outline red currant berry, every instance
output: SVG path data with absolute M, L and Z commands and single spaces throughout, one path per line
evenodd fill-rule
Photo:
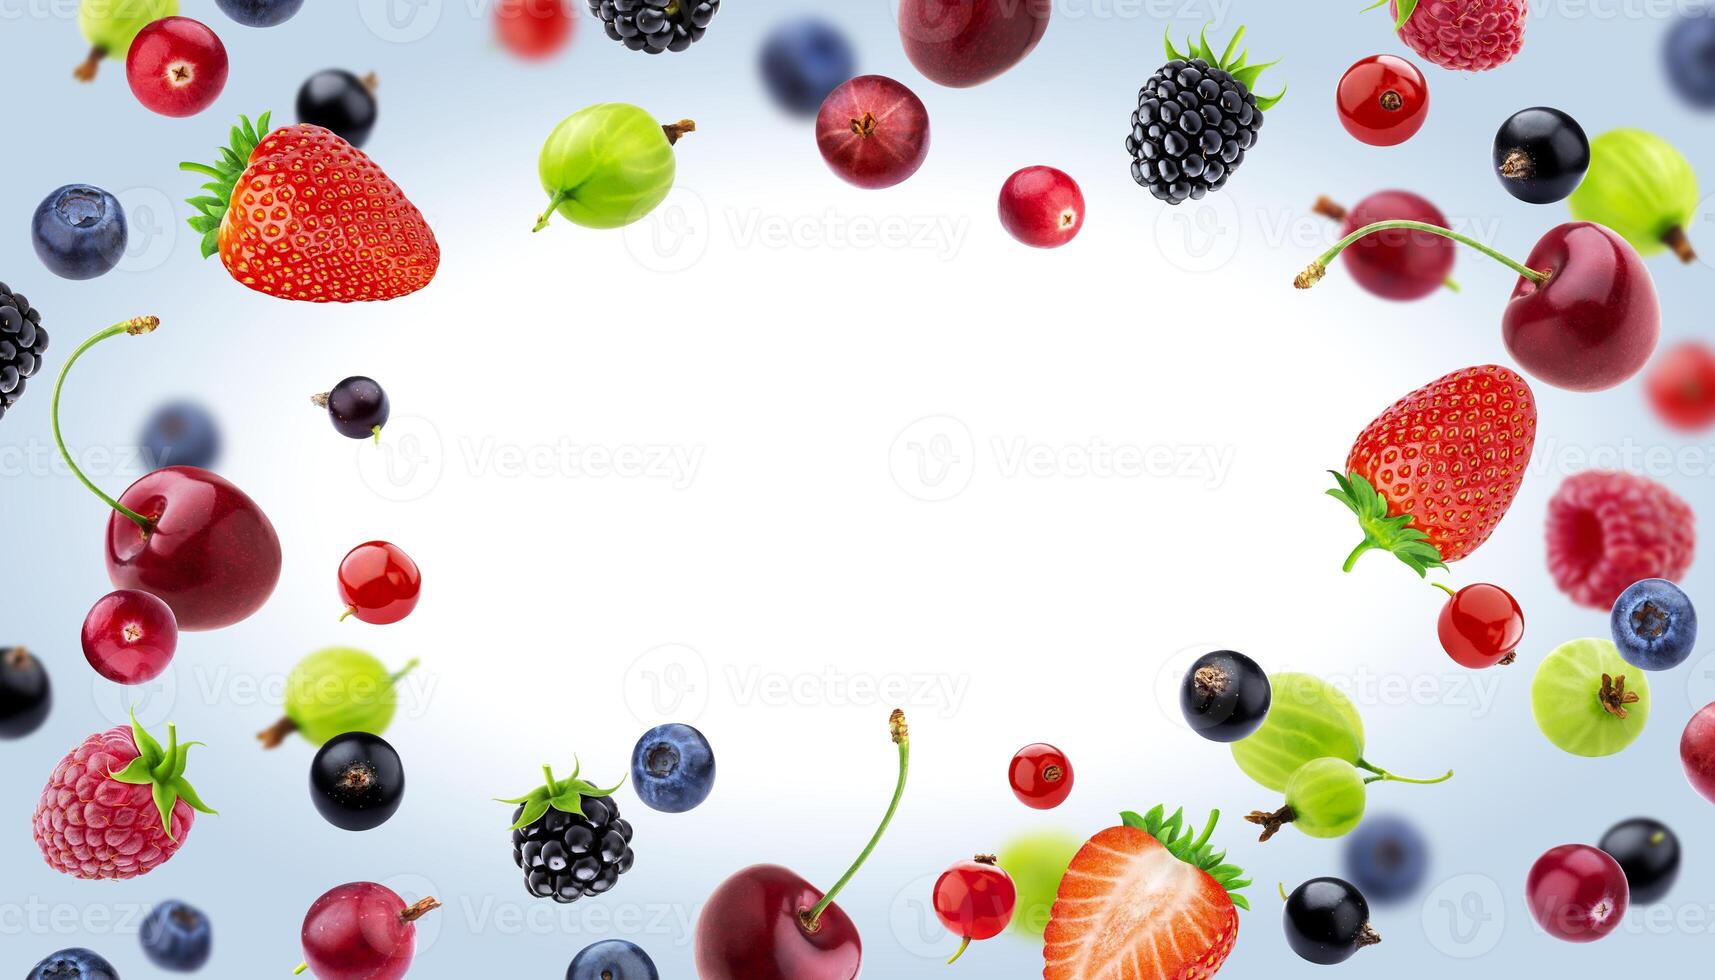
M 1010 876 L 999 866 L 993 855 L 980 855 L 971 860 L 955 864 L 941 875 L 934 886 L 933 905 L 937 915 L 948 930 L 961 937 L 962 942 L 948 964 L 958 961 L 971 942 L 991 939 L 1003 932 L 1012 920 L 1017 898 L 1016 888 Z
M 502 44 L 519 57 L 530 60 L 546 59 L 560 50 L 573 38 L 577 18 L 567 0 L 499 0 L 494 9 L 496 31 Z
M 1629 903 L 1629 886 L 1623 870 L 1616 860 L 1598 848 L 1580 844 L 1569 844 L 1552 848 L 1535 862 L 1527 878 L 1527 901 L 1538 924 L 1552 936 L 1569 942 L 1586 943 L 1605 937 L 1621 924 Z
M 92 607 L 83 624 L 81 638 L 83 651 L 89 663 L 101 676 L 121 684 L 141 684 L 158 677 L 169 665 L 175 653 L 179 630 L 175 616 L 167 604 L 152 594 L 136 590 L 119 590 L 106 595 Z
M 1377 55 L 1360 60 L 1347 71 L 1338 85 L 1336 102 L 1340 120 L 1348 132 L 1359 141 L 1376 146 L 1394 146 L 1411 139 L 1424 126 L 1429 106 L 1429 93 L 1426 80 L 1420 70 L 1408 60 L 1390 55 Z
M 1715 348 L 1697 341 L 1689 341 L 1677 345 L 1664 352 L 1651 369 L 1647 379 L 1648 398 L 1657 415 L 1668 425 L 1683 431 L 1699 431 L 1715 425 Z
M 1072 767 L 1064 754 L 1053 746 L 1037 742 L 1018 751 L 1012 759 L 1009 770 L 1010 782 L 1014 793 L 1021 802 L 1030 807 L 1043 810 L 1055 808 L 1064 802 L 1073 788 L 1074 775 Z
M 213 103 L 224 89 L 228 75 L 228 55 L 220 39 L 209 27 L 193 18 L 174 16 L 152 21 L 139 32 L 129 48 L 126 60 L 127 79 L 136 98 L 148 109 L 164 116 L 183 117 L 197 114 Z
M 1521 607 L 1514 597 L 1504 589 L 1490 584 L 1474 584 L 1455 592 L 1442 586 L 1451 596 L 1441 610 L 1438 625 L 1439 639 L 1445 651 L 1457 663 L 1470 669 L 1481 669 L 1500 664 L 1511 663 L 1524 632 L 1524 620 Z
M 356 546 L 341 562 L 338 574 L 339 593 L 347 608 L 342 618 L 353 615 L 364 622 L 379 625 L 395 623 L 409 615 L 416 606 L 420 595 L 421 576 L 417 565 L 403 550 L 388 542 L 374 541 Z

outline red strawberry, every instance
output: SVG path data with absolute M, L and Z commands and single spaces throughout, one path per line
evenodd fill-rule
M 194 822 L 194 812 L 215 813 L 204 805 L 183 775 L 190 743 L 179 744 L 174 726 L 169 725 L 169 744 L 165 749 L 134 721 L 91 736 L 59 762 L 42 793 L 33 818 L 34 837 L 48 863 L 58 871 L 84 879 L 123 879 L 143 875 L 169 860 L 182 845 Z
M 1220 814 L 1213 811 L 1200 837 L 1188 826 L 1181 828 L 1182 810 L 1163 820 L 1164 807 L 1157 807 L 1146 816 L 1122 813 L 1123 825 L 1102 831 L 1082 846 L 1062 879 L 1045 936 L 1045 980 L 1203 980 L 1215 974 L 1232 951 L 1238 928 L 1237 908 L 1250 909 L 1247 900 L 1236 892 L 1247 885 L 1240 869 L 1223 863 L 1224 852 L 1215 853 L 1207 842 Z
M 1455 71 L 1483 71 L 1500 67 L 1513 59 L 1522 49 L 1524 29 L 1529 9 L 1528 0 L 1392 0 L 1390 10 L 1396 20 L 1396 30 L 1409 48 L 1436 65 Z M 1378 0 L 1370 9 L 1382 6 L 1382 0 Z
M 331 131 L 312 125 L 295 125 L 268 132 L 269 114 L 264 113 L 253 127 L 248 117 L 232 130 L 230 147 L 222 148 L 218 166 L 184 162 L 180 168 L 214 178 L 203 186 L 211 195 L 189 200 L 199 213 L 188 222 L 201 235 L 204 258 L 218 251 L 227 270 L 241 284 L 275 297 L 314 302 L 350 302 L 393 299 L 422 289 L 435 276 L 441 253 L 430 227 L 401 190 L 370 158 Z
M 1367 426 L 1355 441 L 1346 463 L 1347 475 L 1334 474 L 1339 487 L 1326 492 L 1355 512 L 1366 537 L 1344 563 L 1348 572 L 1361 554 L 1374 548 L 1389 551 L 1421 575 L 1472 554 L 1490 536 L 1514 500 L 1531 457 L 1537 426 L 1537 412 L 1532 391 L 1520 375 L 1504 367 L 1488 365 L 1456 371 L 1402 398 Z

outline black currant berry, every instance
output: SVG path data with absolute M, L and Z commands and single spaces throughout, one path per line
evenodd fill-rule
M 1618 862 L 1625 873 L 1630 890 L 1630 898 L 1633 905 L 1645 905 L 1659 901 L 1670 891 L 1679 874 L 1681 855 L 1679 842 L 1672 830 L 1658 821 L 1646 818 L 1633 818 L 1617 824 L 1604 835 L 1598 846 Z
M 399 809 L 405 791 L 405 777 L 401 760 L 392 746 L 381 737 L 364 732 L 351 732 L 336 737 L 323 745 L 314 758 L 310 776 L 311 797 L 319 813 L 330 823 L 344 830 L 357 831 L 371 830 L 387 822 Z
M 1193 663 L 1183 679 L 1180 695 L 1181 708 L 1187 722 L 1196 733 L 1210 740 L 1225 743 L 1236 742 L 1252 734 L 1263 722 L 1271 705 L 1272 689 L 1267 675 L 1257 663 L 1241 653 L 1223 650 L 1203 655 Z
M 302 84 L 297 96 L 296 108 L 299 122 L 323 127 L 332 131 L 354 146 L 361 147 L 370 136 L 377 120 L 378 106 L 375 92 L 378 82 L 374 73 L 361 78 L 348 71 L 331 69 L 314 74 Z
M 47 718 L 52 704 L 51 688 L 47 674 L 40 661 L 21 647 L 0 648 L 0 739 L 15 739 L 25 737 L 39 728 Z
M 354 439 L 379 438 L 381 430 L 390 418 L 390 402 L 384 390 L 372 378 L 353 376 L 343 380 L 330 392 L 312 397 L 312 403 L 327 409 L 334 428 L 343 435 Z
M 1591 152 L 1589 140 L 1577 121 L 1557 108 L 1537 107 L 1522 110 L 1509 118 L 1496 134 L 1493 150 L 1494 165 L 1503 187 L 1515 198 L 1533 204 L 1548 204 L 1564 200 L 1579 186 L 1590 166 Z
M 1381 942 L 1381 937 L 1370 924 L 1369 907 L 1364 897 L 1355 886 L 1339 878 L 1323 877 L 1309 880 L 1293 891 L 1286 901 L 1283 918 L 1287 942 L 1301 958 L 1314 964 L 1329 965 L 1344 962 L 1360 949 Z

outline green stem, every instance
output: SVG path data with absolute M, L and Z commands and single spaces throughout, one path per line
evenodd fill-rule
M 971 945 L 972 939 L 969 937 L 964 937 L 960 945 L 955 953 L 951 958 L 947 960 L 947 964 L 951 965 L 957 962 Z
M 1444 583 L 1438 582 L 1429 582 L 1430 585 L 1445 592 L 1448 596 L 1456 596 L 1456 591 Z
M 1357 546 L 1349 555 L 1342 566 L 1342 570 L 1348 573 L 1352 571 L 1358 559 L 1365 553 L 1376 546 L 1366 539 Z
M 1438 777 L 1424 779 L 1398 776 L 1386 770 L 1372 765 L 1363 760 L 1359 760 L 1355 765 L 1356 767 L 1376 774 L 1376 779 L 1366 781 L 1366 783 L 1377 781 L 1388 781 L 1419 785 L 1432 785 L 1444 782 L 1452 778 L 1454 774 L 1454 770 L 1449 770 L 1444 774 Z
M 59 413 L 59 408 L 63 385 L 72 366 L 85 352 L 100 342 L 119 334 L 141 335 L 153 331 L 159 324 L 158 318 L 151 316 L 140 316 L 113 325 L 95 334 L 80 345 L 64 362 L 56 381 L 50 405 L 52 431 L 62 459 L 76 478 L 89 490 L 115 511 L 137 524 L 146 536 L 154 530 L 153 522 L 135 511 L 123 505 L 94 485 L 77 465 L 68 450 L 62 435 Z
M 293 975 L 300 975 L 307 971 L 308 967 L 307 962 L 303 962 L 293 971 Z
M 1435 235 L 1470 247 L 1501 263 L 1521 276 L 1540 286 L 1549 281 L 1549 274 L 1534 270 L 1476 239 L 1440 226 L 1422 222 L 1406 220 L 1389 220 L 1370 224 L 1355 230 L 1320 256 L 1296 281 L 1297 288 L 1309 288 L 1322 278 L 1328 266 L 1348 247 L 1371 234 L 1391 230 L 1407 230 Z
M 420 663 L 420 659 L 414 658 L 409 661 L 398 671 L 389 676 L 389 687 L 394 686 L 418 667 Z
M 909 736 L 903 712 L 895 710 L 890 718 L 890 728 L 899 753 L 899 769 L 896 788 L 889 806 L 877 830 L 851 867 L 811 910 L 800 915 L 802 924 L 807 931 L 813 933 L 819 928 L 819 918 L 866 862 L 880 842 L 898 809 L 906 786 L 909 766 Z
M 571 192 L 562 189 L 555 192 L 551 197 L 546 209 L 538 218 L 533 228 L 533 232 L 540 232 L 546 228 L 559 205 L 571 197 Z

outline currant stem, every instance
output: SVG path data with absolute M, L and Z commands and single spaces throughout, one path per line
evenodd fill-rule
M 1450 596 L 1456 596 L 1456 591 L 1444 583 L 1432 581 L 1428 583 L 1433 587 L 1441 590 Z
M 890 716 L 890 730 L 899 752 L 899 768 L 897 784 L 890 804 L 877 830 L 851 867 L 811 910 L 800 914 L 801 923 L 807 931 L 814 933 L 819 927 L 819 918 L 862 867 L 878 845 L 895 815 L 902 799 L 908 777 L 910 740 L 904 713 L 896 708 Z
M 147 535 L 154 530 L 153 522 L 120 503 L 94 485 L 76 464 L 66 446 L 62 434 L 59 415 L 60 398 L 65 380 L 73 364 L 89 349 L 102 341 L 122 333 L 136 335 L 150 333 L 160 324 L 158 318 L 153 316 L 139 316 L 113 325 L 95 334 L 80 345 L 64 362 L 56 381 L 50 404 L 52 431 L 62 459 L 76 478 L 88 489 L 115 511 L 132 521 Z
M 1470 247 L 1494 259 L 1539 286 L 1548 282 L 1550 275 L 1530 268 L 1495 249 L 1467 235 L 1429 223 L 1399 219 L 1372 223 L 1354 231 L 1324 253 L 1295 280 L 1295 287 L 1307 290 L 1325 275 L 1327 267 L 1348 247 L 1371 234 L 1391 230 L 1410 230 L 1435 235 Z
M 348 618 L 356 614 L 357 610 L 356 606 L 348 606 L 341 614 L 338 619 L 339 622 L 343 622 Z
M 954 955 L 947 960 L 947 964 L 951 965 L 957 962 L 971 945 L 972 939 L 969 937 L 964 937 L 960 945 Z

